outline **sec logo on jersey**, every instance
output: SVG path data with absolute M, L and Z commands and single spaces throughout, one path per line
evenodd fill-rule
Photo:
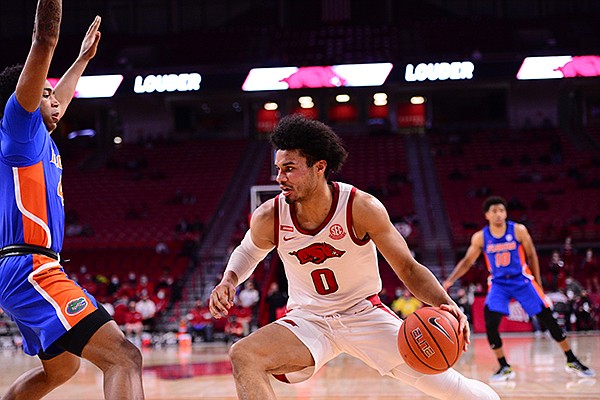
M 345 237 L 347 235 L 346 234 L 343 228 L 340 224 L 335 224 L 330 227 L 330 232 L 329 237 L 333 239 L 334 240 L 339 240 Z

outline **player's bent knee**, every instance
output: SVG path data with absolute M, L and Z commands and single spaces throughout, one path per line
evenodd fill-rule
M 119 356 L 115 360 L 115 364 L 116 364 L 130 368 L 141 369 L 142 365 L 142 355 L 139 349 L 128 340 L 124 338 L 122 339 L 114 352 L 119 352 Z
M 249 359 L 248 355 L 249 351 L 244 345 L 244 341 L 240 341 L 233 344 L 229 349 L 228 353 L 232 364 L 236 365 L 240 365 Z
M 111 335 L 96 342 L 88 344 L 84 350 L 83 357 L 89 360 L 104 371 L 116 367 L 125 368 L 132 371 L 140 371 L 142 366 L 142 356 L 140 350 L 135 346 L 121 334 L 117 335 Z
M 246 367 L 250 367 L 254 369 L 261 368 L 266 370 L 264 366 L 261 365 L 261 362 L 265 361 L 265 358 L 253 350 L 253 346 L 246 340 L 242 339 L 231 346 L 229 350 L 229 357 L 234 369 L 240 369 Z

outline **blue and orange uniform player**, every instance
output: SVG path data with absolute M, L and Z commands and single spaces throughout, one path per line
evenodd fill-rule
M 483 209 L 488 225 L 474 234 L 471 239 L 471 243 L 466 253 L 449 276 L 443 283 L 444 288 L 449 289 L 456 280 L 464 275 L 482 253 L 489 272 L 489 288 L 485 303 L 484 314 L 488 341 L 500 364 L 498 371 L 490 377 L 490 381 L 503 381 L 514 378 L 516 374 L 505 357 L 499 332 L 499 327 L 502 317 L 509 314 L 509 304 L 512 299 L 518 301 L 529 316 L 536 316 L 547 327 L 555 341 L 557 341 L 567 357 L 566 371 L 582 377 L 594 377 L 596 372 L 581 363 L 572 352 L 566 335 L 553 316 L 544 294 L 541 281 L 539 262 L 532 238 L 524 225 L 507 220 L 507 203 L 502 197 L 492 196 L 484 201 Z
M 78 370 L 81 357 L 86 358 L 104 372 L 104 394 L 106 399 L 143 399 L 141 372 L 141 353 L 124 336 L 116 324 L 95 298 L 67 277 L 61 265 L 59 253 L 62 248 L 65 216 L 62 188 L 62 165 L 59 151 L 50 135 L 56 128 L 71 100 L 77 83 L 88 63 L 95 55 L 100 38 L 100 17 L 95 18 L 84 37 L 78 57 L 53 89 L 46 77 L 58 40 L 62 9 L 61 0 L 38 0 L 33 39 L 25 64 L 6 68 L 0 75 L 0 109 L 2 113 L 0 130 L 0 307 L 14 319 L 22 335 L 24 353 L 39 356 L 41 365 L 26 372 L 16 379 L 2 396 L 3 400 L 20 399 L 39 399 L 72 377 Z
M 64 223 L 64 210 L 62 188 L 62 171 L 61 158 L 56 145 L 49 135 L 39 111 L 28 113 L 18 102 L 13 94 L 6 104 L 0 130 L 2 149 L 0 153 L 0 179 L 3 200 L 0 204 L 2 227 L 0 246 L 6 254 L 13 253 L 17 255 L 0 259 L 1 270 L 0 281 L 2 307 L 13 316 L 24 338 L 23 347 L 27 354 L 36 355 L 44 349 L 51 354 L 59 350 L 52 350 L 52 344 L 72 327 L 97 309 L 96 300 L 66 277 L 56 254 L 60 252 L 63 241 Z

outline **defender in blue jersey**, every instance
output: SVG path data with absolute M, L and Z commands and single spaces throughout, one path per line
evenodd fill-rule
M 76 60 L 53 89 L 46 77 L 58 40 L 62 9 L 61 0 L 38 0 L 32 45 L 25 64 L 6 68 L 0 76 L 0 200 L 0 306 L 16 323 L 23 337 L 23 350 L 30 355 L 38 355 L 42 365 L 24 373 L 1 395 L 2 399 L 39 399 L 72 377 L 78 370 L 82 356 L 103 370 L 105 399 L 143 399 L 141 375 L 141 353 L 124 336 L 116 324 L 95 298 L 67 277 L 61 265 L 59 253 L 62 247 L 64 226 L 64 210 L 62 186 L 62 164 L 59 150 L 50 136 L 71 101 L 77 83 L 88 63 L 95 56 L 100 37 L 100 17 L 96 17 L 86 33 Z
M 514 378 L 516 374 L 505 358 L 499 331 L 499 327 L 502 317 L 509 314 L 509 304 L 512 298 L 519 302 L 528 315 L 537 317 L 548 329 L 554 339 L 559 343 L 567 358 L 566 371 L 582 377 L 594 377 L 596 372 L 581 363 L 572 352 L 570 345 L 565 333 L 558 324 L 545 300 L 537 254 L 531 236 L 524 225 L 507 220 L 507 203 L 503 198 L 495 196 L 487 198 L 482 206 L 489 225 L 472 235 L 471 243 L 466 253 L 449 276 L 443 283 L 444 288 L 449 289 L 456 280 L 464 275 L 482 253 L 489 272 L 489 289 L 485 304 L 484 314 L 488 341 L 500 364 L 500 368 L 489 380 L 494 381 L 503 381 Z

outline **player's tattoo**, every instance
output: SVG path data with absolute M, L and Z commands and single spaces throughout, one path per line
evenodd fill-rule
M 34 29 L 39 34 L 54 36 L 58 36 L 61 21 L 62 7 L 62 0 L 39 0 L 38 3 L 36 13 L 36 21 Z

